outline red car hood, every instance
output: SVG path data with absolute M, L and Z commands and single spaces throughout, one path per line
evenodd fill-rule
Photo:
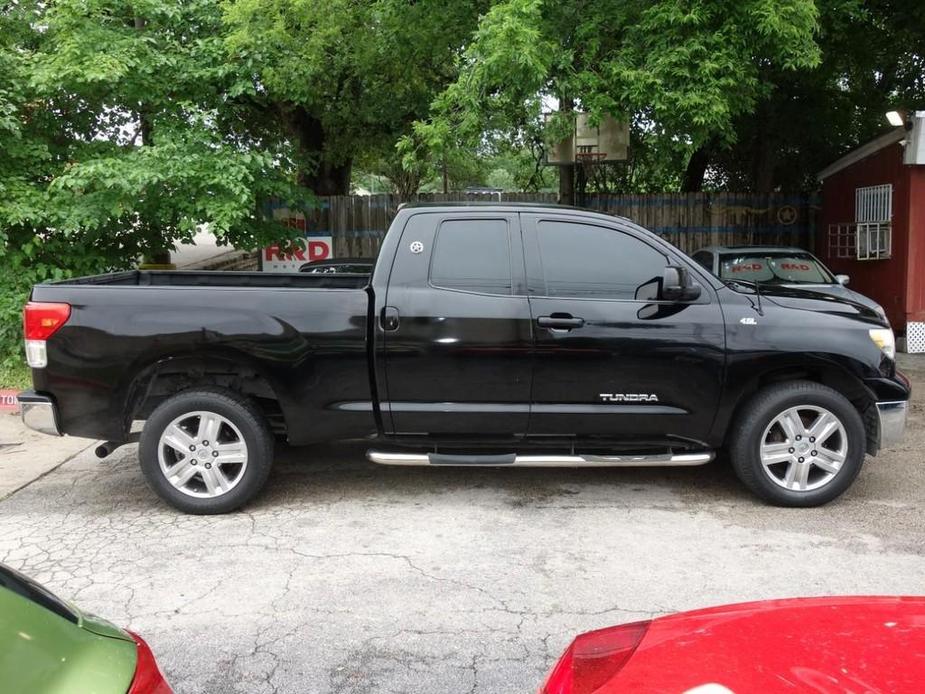
M 847 694 L 925 692 L 925 597 L 842 597 L 775 600 L 719 607 L 667 616 L 653 621 L 630 660 L 613 679 L 597 690 L 598 694 L 621 692 L 652 692 L 710 694 L 757 692 L 764 694 L 806 692 Z

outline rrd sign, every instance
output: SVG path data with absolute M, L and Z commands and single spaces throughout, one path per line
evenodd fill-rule
M 0 391 L 0 410 L 15 411 L 19 411 L 19 404 L 17 398 L 19 390 L 4 389 Z
M 294 229 L 298 229 L 304 237 L 290 243 L 272 245 L 263 249 L 261 255 L 261 269 L 266 272 L 298 272 L 303 264 L 327 259 L 333 257 L 333 238 L 327 230 L 317 228 L 317 219 L 311 223 L 302 211 L 294 210 L 283 207 L 277 207 L 272 210 L 272 217 L 282 225 Z
M 266 272 L 298 272 L 301 266 L 309 262 L 324 260 L 333 257 L 333 240 L 331 236 L 316 236 L 312 235 L 294 242 L 289 246 L 272 245 L 263 249 L 262 254 L 262 269 Z

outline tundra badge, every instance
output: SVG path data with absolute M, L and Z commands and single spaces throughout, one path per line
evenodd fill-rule
M 614 402 L 658 402 L 658 397 L 654 394 L 627 394 L 617 393 L 613 394 L 609 393 L 603 393 L 599 395 L 603 401 Z

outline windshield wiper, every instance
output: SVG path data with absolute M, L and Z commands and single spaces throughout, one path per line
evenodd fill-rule
M 755 280 L 720 278 L 726 285 L 733 284 L 738 284 L 753 288 L 755 293 L 756 299 L 755 305 L 753 306 L 759 315 L 763 316 L 764 315 L 762 303 L 760 283 Z

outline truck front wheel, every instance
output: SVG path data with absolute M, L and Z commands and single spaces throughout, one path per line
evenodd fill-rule
M 822 505 L 838 497 L 850 486 L 860 471 L 866 452 L 866 436 L 861 416 L 848 400 L 835 390 L 814 382 L 796 381 L 773 385 L 761 391 L 746 404 L 734 424 L 730 439 L 730 456 L 737 476 L 755 494 L 775 505 L 793 507 L 806 507 Z
M 161 403 L 148 418 L 141 435 L 139 450 L 141 468 L 148 484 L 163 500 L 181 511 L 194 514 L 217 514 L 229 512 L 247 503 L 261 490 L 267 478 L 273 459 L 273 438 L 262 415 L 252 403 L 230 391 L 204 389 L 181 392 Z

